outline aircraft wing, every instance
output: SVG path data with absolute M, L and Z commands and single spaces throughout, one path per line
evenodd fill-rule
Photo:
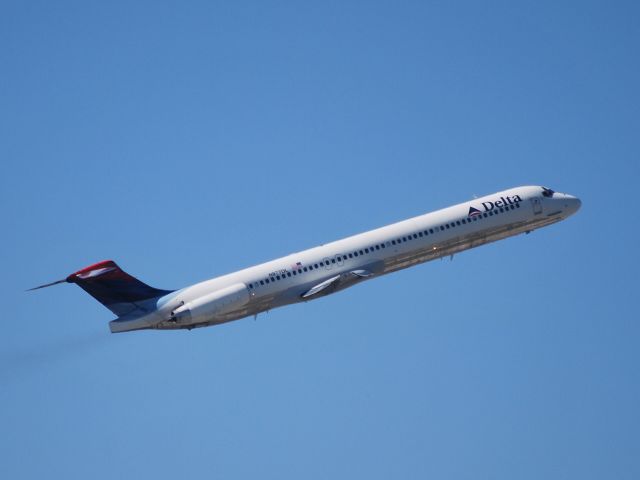
M 369 277 L 374 274 L 364 269 L 359 269 L 334 276 L 314 286 L 300 296 L 305 299 L 326 294 L 351 285 L 357 280 Z

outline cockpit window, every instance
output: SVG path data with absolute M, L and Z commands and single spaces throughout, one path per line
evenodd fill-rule
M 544 187 L 542 187 L 543 190 L 542 195 L 545 197 L 549 198 L 553 197 L 554 193 L 555 193 L 554 190 Z

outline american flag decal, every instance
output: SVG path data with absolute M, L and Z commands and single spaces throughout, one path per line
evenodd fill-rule
M 478 209 L 477 209 L 473 207 L 470 207 L 469 210 L 468 217 L 474 217 L 482 214 L 481 213 Z
M 297 263 L 291 266 L 292 270 L 297 270 L 301 268 L 302 268 L 302 264 L 301 262 L 297 262 Z

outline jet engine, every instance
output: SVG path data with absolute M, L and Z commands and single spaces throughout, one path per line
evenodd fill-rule
M 250 298 L 246 285 L 243 283 L 238 283 L 197 298 L 180 306 L 172 311 L 170 321 L 179 324 L 196 324 L 210 322 L 218 316 L 223 315 L 239 308 L 247 304 Z

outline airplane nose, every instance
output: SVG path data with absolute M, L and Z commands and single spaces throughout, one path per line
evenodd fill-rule
M 574 196 L 570 195 L 566 195 L 565 200 L 565 207 L 568 215 L 571 215 L 577 212 L 581 207 L 581 200 L 578 198 Z

